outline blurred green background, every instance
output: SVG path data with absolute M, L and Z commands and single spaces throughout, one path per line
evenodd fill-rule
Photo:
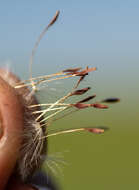
M 0 23 L 1 27 L 0 36 L 0 66 L 7 66 L 24 79 L 28 78 L 28 68 L 29 58 L 31 51 L 36 39 L 40 33 L 53 16 L 57 9 L 61 11 L 60 17 L 55 25 L 48 32 L 41 42 L 36 55 L 33 67 L 33 76 L 53 73 L 67 68 L 76 67 L 96 66 L 98 70 L 88 76 L 80 87 L 92 86 L 92 90 L 87 94 L 97 94 L 96 100 L 98 101 L 108 97 L 117 97 L 121 99 L 119 103 L 110 105 L 108 110 L 87 109 L 76 113 L 56 122 L 51 125 L 52 129 L 105 126 L 110 128 L 105 134 L 97 135 L 86 133 L 80 133 L 60 135 L 49 139 L 49 155 L 56 155 L 62 154 L 67 165 L 58 164 L 63 171 L 57 173 L 55 177 L 62 190 L 80 189 L 115 190 L 132 189 L 136 190 L 139 189 L 139 155 L 138 151 L 139 143 L 139 100 L 139 89 L 138 85 L 139 79 L 139 26 L 138 22 L 139 18 L 139 2 L 135 0 L 100 1 L 71 1 L 66 1 L 62 0 L 58 1 L 50 0 L 46 1 L 42 0 L 38 1 L 19 1 L 15 0 L 11 1 L 0 1 Z M 40 93 L 40 98 L 41 102 L 47 102 L 52 99 L 57 99 L 71 89 L 71 83 L 67 80 L 60 83 L 55 83 L 50 85 Z M 56 89 L 56 93 L 52 91 L 53 85 Z

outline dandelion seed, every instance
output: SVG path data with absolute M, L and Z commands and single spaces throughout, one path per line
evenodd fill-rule
M 85 128 L 86 131 L 97 134 L 101 134 L 104 133 L 104 129 L 94 128 Z
M 73 106 L 79 109 L 83 109 L 86 108 L 91 107 L 91 104 L 85 104 L 81 103 L 78 103 L 74 104 L 70 104 Z
M 96 104 L 91 104 L 91 106 L 96 108 L 103 109 L 107 109 L 109 107 L 106 105 L 100 104 L 98 103 L 94 103 Z
M 79 109 L 85 109 L 83 108 L 93 107 L 101 109 L 105 109 L 109 107 L 108 106 L 101 104 L 97 103 L 93 104 L 87 104 L 81 103 L 77 103 L 75 104 L 71 104 L 71 106 L 74 106 Z M 94 96 L 93 95 L 93 97 L 94 97 Z M 87 97 L 87 99 L 88 99 L 88 98 Z
M 50 133 L 47 135 L 41 138 L 44 138 L 42 139 L 46 138 L 59 135 L 72 133 L 81 132 L 85 132 L 86 131 L 96 134 L 104 133 L 105 129 L 106 128 L 97 128 L 91 127 L 89 128 L 85 127 L 87 128 L 82 127 L 84 128 L 76 128 L 64 130 L 59 130 L 54 132 L 54 131 L 51 133 Z
M 77 90 L 71 93 L 71 95 L 81 95 L 85 93 L 92 88 L 88 87 L 86 88 L 82 88 L 84 89 Z
M 102 100 L 102 102 L 109 103 L 116 103 L 120 101 L 120 99 L 118 98 L 109 98 Z
M 77 75 L 75 76 L 83 76 L 88 75 L 88 73 L 96 70 L 96 67 L 90 68 L 87 67 L 87 68 L 79 72 L 75 72 L 73 73 Z
M 63 70 L 63 72 L 72 73 L 76 73 L 78 71 L 82 69 L 80 68 L 73 68 L 69 69 Z
M 81 82 L 82 81 L 83 81 L 86 75 L 84 75 L 80 77 L 75 87 L 75 89 L 78 87 Z
M 79 103 L 83 103 L 93 99 L 97 96 L 95 95 L 91 95 L 93 96 L 90 96 L 78 102 Z

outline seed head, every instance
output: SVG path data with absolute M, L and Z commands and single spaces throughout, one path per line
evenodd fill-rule
M 15 75 L 11 71 L 1 70 L 1 77 L 6 81 L 14 88 L 16 92 L 20 97 L 22 104 L 24 112 L 24 128 L 22 136 L 23 141 L 22 142 L 19 158 L 16 165 L 16 173 L 23 181 L 27 181 L 28 178 L 33 175 L 34 172 L 40 168 L 44 160 L 47 155 L 47 141 L 49 137 L 57 135 L 66 133 L 70 133 L 82 131 L 86 131 L 97 134 L 104 133 L 105 129 L 101 128 L 86 128 L 84 127 L 71 129 L 61 130 L 57 130 L 53 133 L 49 132 L 49 128 L 52 121 L 55 121 L 60 118 L 56 118 L 59 113 L 63 112 L 63 117 L 67 115 L 64 111 L 66 110 L 70 110 L 69 114 L 73 113 L 77 107 L 76 111 L 87 108 L 92 108 L 105 109 L 109 107 L 98 102 L 88 103 L 87 102 L 95 99 L 96 95 L 87 96 L 79 101 L 74 101 L 71 103 L 67 103 L 69 98 L 76 95 L 81 96 L 86 93 L 92 88 L 88 87 L 85 87 L 79 90 L 78 87 L 85 77 L 91 72 L 95 71 L 96 67 L 89 68 L 88 65 L 85 69 L 79 68 L 69 68 L 59 72 L 52 74 L 43 76 L 35 77 L 32 76 L 32 66 L 35 53 L 38 46 L 42 38 L 48 29 L 54 24 L 57 19 L 59 15 L 59 10 L 54 17 L 40 35 L 35 44 L 31 54 L 30 65 L 30 75 L 29 79 L 22 81 Z M 56 101 L 51 103 L 44 103 L 40 104 L 36 97 L 36 93 L 42 83 L 48 83 L 52 81 L 68 79 L 70 78 L 77 79 L 76 84 L 71 91 Z M 106 103 L 119 101 L 119 99 L 111 98 L 101 101 Z

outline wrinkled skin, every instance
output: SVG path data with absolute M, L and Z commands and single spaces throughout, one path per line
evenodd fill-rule
M 22 183 L 14 177 L 12 177 L 12 175 L 16 162 L 18 158 L 20 146 L 22 141 L 21 137 L 23 126 L 23 112 L 22 107 L 20 101 L 20 99 L 13 88 L 10 86 L 0 77 L 0 190 L 30 190 L 37 189 L 29 185 L 26 185 Z

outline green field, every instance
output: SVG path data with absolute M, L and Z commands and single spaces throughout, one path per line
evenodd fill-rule
M 123 69 L 115 81 L 112 77 L 111 81 L 103 75 L 107 74 L 107 77 L 111 77 L 111 73 L 107 72 L 102 75 L 98 71 L 93 80 L 89 77 L 89 83 L 96 87 L 91 92 L 96 92 L 97 96 L 96 101 L 113 95 L 121 99 L 120 103 L 109 105 L 109 110 L 98 110 L 90 108 L 78 112 L 54 123 L 50 128 L 55 129 L 62 128 L 66 129 L 70 128 L 104 126 L 109 127 L 109 130 L 104 133 L 99 135 L 82 132 L 73 134 L 67 134 L 49 138 L 49 154 L 57 155 L 58 152 L 64 155 L 64 160 L 66 161 L 67 165 L 58 164 L 63 171 L 56 174 L 56 179 L 62 188 L 63 190 L 78 189 L 82 190 L 86 189 L 109 190 L 107 189 L 122 190 L 138 189 L 139 187 L 138 173 L 139 169 L 139 154 L 138 150 L 139 144 L 139 127 L 138 110 L 139 104 L 138 97 L 139 91 L 136 87 L 137 67 L 133 67 L 136 68 L 130 79 L 128 77 L 129 69 L 123 77 L 122 73 L 125 71 Z M 118 75 L 113 72 L 113 76 Z M 85 86 L 88 83 L 84 83 Z

